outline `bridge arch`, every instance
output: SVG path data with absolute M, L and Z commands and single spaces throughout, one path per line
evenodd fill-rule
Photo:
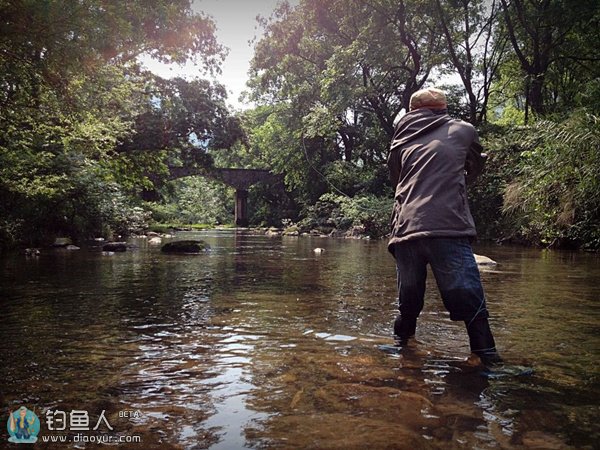
M 272 173 L 268 170 L 264 169 L 217 168 L 208 169 L 189 167 L 169 167 L 170 174 L 168 178 L 170 180 L 191 176 L 202 176 L 206 178 L 222 182 L 235 188 L 235 225 L 239 227 L 247 227 L 249 223 L 248 216 L 248 191 L 251 186 L 259 182 L 263 182 L 275 184 L 281 181 L 281 177 Z

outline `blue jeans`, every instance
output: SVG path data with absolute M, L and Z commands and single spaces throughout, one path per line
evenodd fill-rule
M 478 268 L 475 261 L 469 238 L 422 238 L 395 244 L 394 250 L 396 260 L 400 315 L 407 319 L 417 319 L 424 305 L 425 286 L 427 273 L 426 268 L 429 263 L 435 277 L 445 308 L 449 311 L 451 320 L 469 322 L 476 318 L 487 318 L 488 314 Z

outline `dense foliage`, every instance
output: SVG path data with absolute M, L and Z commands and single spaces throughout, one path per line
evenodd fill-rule
M 385 158 L 394 123 L 406 108 L 411 93 L 424 86 L 442 85 L 449 94 L 449 113 L 477 125 L 489 156 L 487 171 L 470 190 L 472 207 L 482 237 L 542 245 L 598 247 L 598 185 L 592 175 L 600 170 L 597 143 L 592 138 L 596 132 L 597 103 L 600 71 L 597 40 L 594 36 L 600 16 L 597 2 L 554 1 L 409 0 L 301 0 L 295 8 L 284 4 L 268 19 L 262 19 L 266 35 L 258 42 L 252 65 L 251 94 L 261 104 L 259 118 L 248 130 L 249 141 L 259 159 L 266 156 L 272 169 L 285 175 L 286 184 L 298 206 L 300 226 L 350 230 L 363 222 L 377 204 L 382 222 L 388 221 L 391 190 L 385 179 Z M 385 227 L 377 225 L 369 235 L 385 235 Z
M 133 231 L 144 226 L 150 216 L 139 200 L 141 190 L 154 189 L 171 164 L 211 164 L 206 149 L 226 146 L 236 131 L 235 123 L 224 106 L 225 90 L 204 81 L 162 80 L 140 70 L 137 59 L 143 53 L 164 61 L 182 62 L 193 57 L 208 71 L 217 70 L 224 51 L 214 38 L 214 25 L 207 17 L 193 13 L 189 1 L 109 2 L 98 0 L 72 0 L 24 1 L 11 0 L 0 2 L 0 180 L 0 248 L 19 242 L 41 244 L 63 234 L 75 239 L 102 234 L 108 237 Z
M 232 223 L 232 188 L 199 177 L 172 181 L 169 168 L 186 167 L 201 173 L 213 167 L 265 168 L 282 177 L 278 185 L 257 184 L 250 189 L 249 206 L 251 224 L 266 226 L 294 225 L 300 229 L 378 236 L 386 235 L 392 196 L 385 163 L 394 125 L 406 109 L 411 94 L 421 87 L 438 85 L 448 92 L 450 114 L 476 124 L 489 157 L 486 171 L 470 190 L 472 208 L 481 237 L 539 245 L 599 248 L 600 165 L 598 128 L 600 81 L 597 32 L 600 16 L 597 0 L 300 0 L 294 6 L 282 1 L 271 16 L 258 20 L 264 34 L 256 41 L 248 92 L 256 107 L 234 115 L 227 109 L 225 87 L 205 80 L 161 79 L 139 68 L 141 54 L 172 63 L 195 59 L 205 74 L 217 71 L 225 51 L 215 39 L 215 25 L 206 15 L 192 11 L 190 0 L 110 2 L 99 0 L 0 0 L 0 248 L 17 243 L 42 244 L 61 234 L 77 239 L 100 234 L 108 237 L 143 229 L 150 220 L 174 223 Z
M 534 126 L 528 129 L 521 142 L 522 149 L 516 176 L 506 187 L 504 197 L 504 211 L 512 222 L 510 228 L 517 237 L 526 241 L 552 246 L 582 246 L 588 248 L 600 248 L 600 178 L 597 173 L 600 166 L 600 119 L 583 111 L 578 111 L 563 122 L 538 121 Z

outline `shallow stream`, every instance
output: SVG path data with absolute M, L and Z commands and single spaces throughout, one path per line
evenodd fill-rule
M 142 444 L 120 443 L 117 448 L 187 448 L 236 449 L 245 448 L 319 449 L 584 448 L 595 448 L 600 440 L 599 354 L 600 350 L 600 259 L 598 255 L 479 245 L 474 250 L 499 262 L 497 266 L 481 272 L 499 350 L 509 362 L 534 367 L 534 376 L 486 379 L 465 362 L 469 352 L 464 325 L 449 321 L 430 274 L 425 308 L 417 332 L 417 341 L 398 353 L 381 351 L 380 346 L 392 344 L 391 328 L 396 312 L 395 267 L 383 241 L 351 240 L 310 237 L 271 237 L 231 230 L 179 234 L 177 238 L 201 238 L 213 248 L 207 255 L 166 255 L 143 239 L 132 240 L 138 248 L 108 256 L 91 247 L 76 251 L 45 250 L 37 259 L 13 254 L 0 259 L 0 402 L 3 420 L 22 404 L 37 413 L 42 424 L 40 436 L 61 435 L 77 448 L 96 448 L 92 437 L 101 432 L 126 442 L 136 435 Z M 46 423 L 47 413 L 59 411 L 88 411 L 91 430 L 77 433 L 68 429 L 51 432 Z M 103 410 L 112 429 L 92 429 Z M 66 448 L 60 445 L 39 440 L 39 448 Z M 0 441 L 7 444 L 8 434 L 3 426 Z

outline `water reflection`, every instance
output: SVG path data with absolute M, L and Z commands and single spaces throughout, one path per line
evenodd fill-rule
M 87 409 L 94 418 L 104 409 L 117 435 L 140 434 L 145 447 L 178 448 L 452 448 L 593 447 L 598 439 L 598 299 L 600 276 L 597 256 L 500 247 L 480 247 L 476 250 L 500 263 L 482 274 L 499 348 L 510 361 L 534 365 L 537 374 L 530 378 L 487 380 L 465 362 L 469 352 L 463 325 L 449 322 L 431 276 L 428 281 L 428 295 L 415 342 L 401 351 L 381 351 L 392 342 L 388 336 L 395 313 L 395 269 L 383 242 L 259 236 L 246 233 L 210 231 L 191 236 L 206 239 L 212 248 L 210 254 L 194 256 L 164 255 L 141 239 L 135 242 L 139 249 L 108 257 L 93 249 L 70 253 L 46 252 L 33 261 L 17 255 L 1 259 L 3 313 L 0 319 L 1 399 L 5 411 L 25 403 L 42 417 L 48 409 Z M 140 411 L 135 417 L 121 417 L 124 410 Z M 326 250 L 318 255 L 315 246 Z

